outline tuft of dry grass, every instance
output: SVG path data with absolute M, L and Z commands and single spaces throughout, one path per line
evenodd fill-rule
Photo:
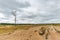
M 34 27 L 40 27 L 38 26 L 42 27 L 40 30 L 41 33 L 39 33 L 43 35 L 44 34 L 47 27 L 53 26 L 60 29 L 60 25 L 47 25 L 41 24 L 43 25 L 16 25 L 16 28 L 15 25 L 0 25 L 0 34 L 5 33 L 14 32 L 16 30 L 14 29 L 19 30 L 27 30 Z M 36 31 L 35 30 L 35 32 L 36 32 Z
M 16 30 L 27 30 L 32 27 L 34 26 L 31 25 L 16 25 L 16 28 L 15 25 L 0 25 L 0 34 L 13 32 Z

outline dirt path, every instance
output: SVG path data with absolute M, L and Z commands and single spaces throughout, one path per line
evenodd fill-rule
M 32 28 L 28 30 L 16 30 L 14 33 L 5 35 L 0 35 L 0 40 L 46 40 L 44 36 L 39 35 L 39 32 L 38 34 L 40 27 L 34 27 L 36 28 Z M 55 32 L 57 31 L 51 30 L 50 29 L 50 33 L 48 39 L 49 40 L 60 40 L 60 33 Z

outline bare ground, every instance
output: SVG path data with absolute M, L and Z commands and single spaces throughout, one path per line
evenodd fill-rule
M 2 35 L 0 35 L 0 40 L 46 40 L 45 37 L 45 35 L 41 36 L 40 34 L 39 36 L 39 31 L 40 27 L 33 27 L 35 28 L 31 28 L 28 30 L 16 30 L 16 31 L 11 33 L 11 34 L 6 33 Z M 52 28 L 51 27 L 50 32 L 48 38 L 48 40 L 60 40 L 60 33 L 58 33 Z

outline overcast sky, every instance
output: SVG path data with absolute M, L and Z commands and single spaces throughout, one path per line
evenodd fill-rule
M 35 23 L 33 24 L 38 23 L 38 24 L 41 23 L 60 23 L 60 0 L 0 0 L 0 23 L 14 23 L 14 16 L 12 15 L 12 11 L 16 10 L 17 19 L 17 23 Z

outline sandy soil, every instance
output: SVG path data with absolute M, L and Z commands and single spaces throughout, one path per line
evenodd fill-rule
M 46 40 L 45 37 L 45 35 L 41 36 L 43 35 L 39 35 L 39 31 L 40 27 L 34 27 L 36 28 L 31 28 L 28 30 L 17 30 L 14 32 L 10 34 L 6 34 L 0 35 L 0 40 Z M 48 40 L 60 40 L 60 33 L 58 33 L 52 28 L 51 27 L 50 32 L 48 38 Z

